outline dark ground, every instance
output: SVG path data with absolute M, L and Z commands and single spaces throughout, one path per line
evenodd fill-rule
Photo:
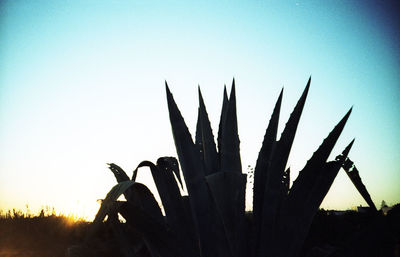
M 386 216 L 381 213 L 369 213 L 347 212 L 337 217 L 326 211 L 319 211 L 315 217 L 307 239 L 303 247 L 303 251 L 302 256 L 307 257 L 329 257 L 359 257 L 400 257 L 400 206 L 398 203 Z
M 29 217 L 16 213 L 15 214 L 0 217 L 0 257 L 52 257 L 65 256 L 65 251 L 70 245 L 78 243 L 82 240 L 90 224 L 86 222 L 74 222 L 65 217 L 57 215 Z
M 368 213 L 347 212 L 341 215 L 334 215 L 328 211 L 319 211 L 315 217 L 303 249 L 302 257 L 336 257 L 340 256 L 363 257 L 400 257 L 400 207 L 398 203 L 387 215 Z M 72 222 L 68 218 L 53 215 L 47 216 L 24 217 L 24 215 L 4 216 L 0 218 L 0 257 L 60 257 L 65 256 L 66 250 L 69 246 L 81 243 L 84 239 L 90 225 L 86 222 Z M 102 252 L 101 256 L 119 256 L 116 246 L 118 242 L 113 241 L 111 231 L 105 225 L 95 240 L 98 248 Z

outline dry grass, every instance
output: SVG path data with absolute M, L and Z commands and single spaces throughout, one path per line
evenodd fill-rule
M 34 215 L 15 210 L 0 214 L 0 257 L 13 257 L 11 256 L 26 257 L 40 256 L 43 257 L 52 257 L 65 256 L 66 249 L 70 246 L 81 242 L 86 234 L 89 223 L 82 221 L 77 221 L 69 217 L 61 215 L 55 215 L 55 213 L 42 210 L 39 215 Z

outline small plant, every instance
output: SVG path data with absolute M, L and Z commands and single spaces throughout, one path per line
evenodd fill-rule
M 171 125 L 177 153 L 188 195 L 182 196 L 179 189 L 183 187 L 178 162 L 174 157 L 165 157 L 158 159 L 156 164 L 146 161 L 142 162 L 134 172 L 131 179 L 118 165 L 108 164 L 118 183 L 106 196 L 94 221 L 93 231 L 107 217 L 107 221 L 113 228 L 123 256 L 194 257 L 209 257 L 280 256 L 291 257 L 298 256 L 307 234 L 314 216 L 340 169 L 346 160 L 354 139 L 335 160 L 326 162 L 344 127 L 351 112 L 351 108 L 321 144 L 290 187 L 290 170 L 286 169 L 287 161 L 310 86 L 311 78 L 288 120 L 279 140 L 277 140 L 277 131 L 283 92 L 281 92 L 275 105 L 254 170 L 253 210 L 250 216 L 245 214 L 245 194 L 247 177 L 242 172 L 236 111 L 235 80 L 233 83 L 229 98 L 225 87 L 217 141 L 215 142 L 205 105 L 199 88 L 199 104 L 197 126 L 194 142 L 166 82 L 167 100 Z M 149 167 L 157 188 L 165 213 L 164 217 L 155 197 L 146 186 L 135 181 L 138 169 L 145 166 Z M 127 201 L 116 201 L 122 193 Z M 126 223 L 119 222 L 118 214 L 125 219 Z

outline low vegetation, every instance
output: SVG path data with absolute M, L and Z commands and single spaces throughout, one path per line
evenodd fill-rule
M 89 223 L 81 220 L 77 220 L 72 217 L 61 215 L 56 215 L 54 211 L 47 209 L 43 209 L 40 213 L 36 215 L 29 213 L 16 210 L 1 213 L 0 218 L 0 257 L 31 257 L 38 256 L 47 257 L 65 256 L 66 248 L 71 245 L 82 242 L 85 235 L 89 227 Z
M 300 257 L 327 256 L 333 257 L 338 256 L 342 257 L 351 256 L 395 257 L 400 256 L 400 204 L 396 204 L 385 216 L 381 214 L 377 216 L 370 213 L 359 213 L 355 211 L 344 212 L 340 215 L 334 215 L 335 211 L 319 210 L 315 216 L 308 235 L 301 252 Z M 65 257 L 68 248 L 75 250 L 83 251 L 77 245 L 81 244 L 84 240 L 90 224 L 83 221 L 71 221 L 67 217 L 48 214 L 41 217 L 37 215 L 28 215 L 17 210 L 15 216 L 13 212 L 0 214 L 0 257 Z M 96 235 L 92 239 L 90 244 L 92 251 L 86 249 L 87 256 L 112 257 L 120 257 L 124 256 L 114 235 L 110 224 L 105 221 Z M 248 219 L 253 218 L 250 211 L 246 215 Z

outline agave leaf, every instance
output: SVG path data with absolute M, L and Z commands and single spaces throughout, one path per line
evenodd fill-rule
M 146 242 L 153 248 L 149 250 L 154 254 L 155 252 L 158 256 L 169 257 L 200 257 L 199 253 L 194 249 L 192 249 L 187 245 L 179 241 L 175 234 L 157 221 L 144 210 L 138 206 L 128 202 L 119 207 L 119 211 L 126 220 L 128 226 L 137 230 L 141 233 Z
M 150 161 L 142 161 L 137 167 L 134 171 L 134 175 L 138 173 L 138 169 L 144 167 L 148 167 L 150 170 L 155 184 L 157 188 L 158 192 L 161 198 L 161 195 L 166 195 L 169 193 L 166 187 L 165 181 L 164 180 L 165 174 L 160 171 L 157 166 Z
M 173 175 L 177 168 L 179 174 L 179 169 L 178 164 L 175 158 L 171 157 L 162 157 L 157 160 L 157 167 L 160 172 L 164 174 L 164 181 L 167 191 L 162 197 L 160 193 L 162 200 L 166 215 L 167 222 L 176 233 L 181 242 L 185 242 L 186 244 L 191 245 L 191 248 L 196 249 L 198 246 L 198 241 L 197 232 L 195 228 L 193 219 L 191 215 L 186 215 L 186 209 L 175 178 Z
M 276 174 L 280 177 L 283 172 L 288 160 L 289 155 L 295 136 L 300 119 L 306 100 L 310 85 L 311 81 L 311 77 L 310 77 L 304 90 L 299 100 L 290 116 L 290 117 L 285 127 L 277 144 L 273 158 L 271 162 L 271 169 L 274 171 L 271 174 L 271 179 L 273 181 L 272 174 Z
M 240 147 L 239 149 L 240 142 L 238 134 L 237 116 L 236 109 L 235 79 L 233 79 L 231 92 L 230 96 L 227 110 L 225 123 L 223 125 L 222 129 L 220 157 L 220 163 L 221 167 L 220 171 L 225 172 L 234 172 L 241 173 L 242 171 L 240 153 Z
M 188 195 L 184 195 L 183 197 L 182 195 L 182 199 L 184 207 L 184 216 L 187 217 L 188 217 L 189 222 L 191 222 L 188 229 L 189 229 L 195 232 L 198 237 L 198 231 L 196 231 L 196 227 L 194 221 L 192 217 L 194 217 L 193 210 L 193 209 L 191 206 L 190 200 Z M 200 238 L 197 238 L 197 244 L 199 239 Z
M 374 204 L 368 191 L 362 181 L 358 170 L 352 161 L 348 158 L 344 161 L 343 167 L 346 173 L 352 182 L 369 206 L 376 211 L 377 211 L 375 204 Z
M 202 137 L 201 113 L 200 108 L 198 108 L 198 114 L 196 126 L 195 143 L 196 147 L 197 146 L 201 156 L 201 160 L 204 162 L 203 146 Z
M 173 228 L 177 228 L 175 220 L 179 217 L 181 217 L 184 210 L 182 199 L 177 183 L 173 174 L 175 173 L 175 167 L 171 167 L 173 166 L 172 161 L 168 159 L 173 157 L 164 157 L 157 160 L 157 166 L 149 161 L 142 161 L 135 170 L 137 174 L 138 168 L 145 167 L 149 167 L 151 173 L 159 194 L 168 220 L 170 224 Z
M 325 163 L 329 156 L 341 133 L 351 113 L 352 107 L 341 120 L 330 133 L 317 150 L 300 173 L 297 178 L 294 182 L 289 195 L 289 201 L 297 202 L 299 206 L 301 203 L 308 194 L 312 187 L 318 177 L 317 175 L 320 169 Z
M 138 169 L 142 167 L 149 167 L 153 178 L 160 195 L 163 194 L 169 194 L 165 184 L 165 176 L 171 176 L 175 175 L 183 190 L 183 186 L 180 174 L 179 167 L 177 160 L 173 157 L 162 157 L 158 159 L 157 163 L 160 161 L 165 162 L 164 167 L 165 169 L 168 165 L 168 169 L 166 173 L 163 173 L 162 170 L 159 170 L 159 167 L 149 161 L 142 161 L 137 167 L 134 171 L 134 177 L 137 177 Z M 174 177 L 173 180 L 174 182 L 170 183 L 175 185 L 174 190 L 175 191 L 179 192 L 178 186 Z
M 170 120 L 175 143 L 176 148 L 177 152 L 188 189 L 190 194 L 190 189 L 194 183 L 200 183 L 204 178 L 204 169 L 201 164 L 200 155 L 193 143 L 191 136 L 182 116 L 180 112 L 166 83 L 167 98 Z
M 307 85 L 289 118 L 284 130 L 281 135 L 280 139 L 276 144 L 274 151 L 272 155 L 269 170 L 267 174 L 267 180 L 265 188 L 262 214 L 263 218 L 262 222 L 260 238 L 260 242 L 264 242 L 259 244 L 259 256 L 264 256 L 272 246 L 274 236 L 274 227 L 276 224 L 276 220 L 283 197 L 281 187 L 281 183 L 283 175 L 288 158 L 302 112 L 306 99 L 310 85 L 311 77 L 308 81 Z
M 126 257 L 135 256 L 142 256 L 139 251 L 143 251 L 143 248 L 146 248 L 145 244 L 141 237 L 138 233 L 138 231 L 133 228 L 129 229 L 120 222 L 118 216 L 118 210 L 117 212 L 118 207 L 117 207 L 110 210 L 108 214 L 107 222 L 106 223 L 110 225 L 114 236 L 117 240 L 115 240 L 119 247 L 121 254 Z M 122 202 L 117 201 L 115 206 L 121 206 Z
M 113 206 L 114 202 L 129 188 L 136 183 L 132 181 L 127 180 L 129 181 L 124 181 L 119 183 L 112 188 L 106 196 L 104 200 L 103 200 L 99 210 L 95 217 L 93 223 L 98 223 L 102 222 L 107 214 Z
M 265 190 L 265 186 L 267 179 L 267 175 L 268 169 L 270 162 L 271 156 L 276 140 L 279 118 L 280 111 L 283 93 L 283 89 L 282 89 L 276 103 L 264 137 L 263 143 L 260 151 L 258 157 L 254 172 L 254 178 L 253 201 L 253 213 L 255 222 L 254 226 L 256 235 L 256 238 L 258 238 L 259 231 L 261 224 L 262 210 L 264 194 Z
M 377 211 L 377 209 L 371 198 L 371 197 L 362 181 L 360 175 L 359 177 L 359 172 L 357 168 L 354 166 L 352 170 L 345 173 L 348 175 L 360 194 L 361 194 L 364 199 L 370 207 L 376 211 Z
M 222 226 L 221 221 L 216 219 L 213 215 L 214 208 L 209 191 L 208 187 L 205 180 L 203 163 L 200 156 L 200 153 L 194 144 L 188 129 L 180 112 L 166 83 L 167 100 L 171 125 L 176 148 L 189 195 L 190 203 L 194 216 L 193 218 L 199 235 L 202 252 L 203 257 L 211 257 L 224 256 L 224 251 L 228 246 L 224 236 L 219 234 L 215 229 L 216 226 Z M 222 238 L 221 242 L 217 239 Z
M 113 173 L 118 183 L 121 182 L 130 180 L 124 170 L 117 165 L 113 163 L 107 163 L 109 166 L 109 168 Z M 124 195 L 127 200 L 133 200 L 133 196 L 134 197 L 131 191 L 131 189 L 129 189 L 124 192 Z
M 143 184 L 132 181 L 125 181 L 119 183 L 112 188 L 103 201 L 99 210 L 93 222 L 95 224 L 102 222 L 107 214 L 115 207 L 116 200 L 127 190 L 132 187 L 134 194 L 138 194 L 140 200 L 135 202 L 134 203 L 140 206 L 148 211 L 150 215 L 151 215 L 160 222 L 163 222 L 163 219 L 161 211 L 153 195 L 149 189 Z
M 325 164 L 325 168 L 328 172 L 320 172 L 318 175 L 318 179 L 315 184 L 307 199 L 307 203 L 309 203 L 316 212 L 322 202 L 325 196 L 328 192 L 340 168 L 344 162 L 348 155 L 354 143 L 354 138 L 344 150 L 341 155 L 337 157 L 335 162 L 329 162 Z
M 121 168 L 117 165 L 113 163 L 107 163 L 108 166 L 109 164 L 109 168 L 113 173 L 116 178 L 118 183 L 121 182 L 129 180 L 129 178 L 123 169 Z
M 117 211 L 120 211 L 121 207 L 126 204 L 130 204 L 135 206 L 142 211 L 146 215 L 148 219 L 156 223 L 159 228 L 164 227 L 162 228 L 166 229 L 166 225 L 160 208 L 154 196 L 148 188 L 144 185 L 140 183 L 135 183 L 131 188 L 135 200 L 133 201 L 122 202 L 122 205 L 120 204 L 116 207 Z M 143 240 L 146 246 L 150 253 L 154 257 L 158 257 L 159 255 L 158 249 L 155 246 L 154 242 L 150 241 L 146 236 L 142 236 Z M 142 234 L 138 227 L 130 227 L 134 234 L 138 232 Z
M 282 183 L 282 192 L 283 190 L 282 194 L 284 195 L 287 195 L 289 193 L 290 183 L 290 166 L 284 173 Z
M 284 251 L 289 251 L 282 256 L 296 256 L 302 244 L 307 233 L 313 217 L 321 201 L 322 201 L 330 187 L 340 167 L 342 162 L 325 164 L 350 115 L 351 108 L 347 113 L 331 132 L 311 158 L 307 163 L 294 182 L 289 194 L 283 205 L 282 209 L 280 213 L 278 222 L 280 225 L 275 231 L 276 236 L 273 240 L 269 250 L 272 256 L 278 252 L 283 252 L 279 250 L 282 246 L 279 241 L 285 237 L 285 241 L 288 245 Z M 353 142 L 344 150 L 343 154 L 347 154 Z M 299 213 L 299 215 L 292 215 L 292 213 Z M 301 226 L 299 223 L 301 220 Z
M 202 95 L 199 86 L 198 90 L 199 96 L 199 113 L 196 134 L 196 144 L 200 147 L 200 151 L 204 162 L 205 170 L 205 175 L 208 175 L 217 172 L 218 168 L 218 157 L 215 144 L 214 137 L 211 126 L 206 109 Z
M 110 215 L 115 218 L 116 211 L 120 211 L 124 218 L 131 223 L 133 219 L 137 218 L 136 222 L 140 223 L 140 226 L 136 223 L 131 228 L 132 230 L 142 232 L 146 244 L 149 248 L 153 256 L 159 256 L 160 250 L 156 242 L 160 239 L 152 234 L 147 233 L 151 230 L 150 223 L 153 227 L 157 227 L 157 231 L 166 231 L 166 229 L 161 211 L 153 195 L 145 185 L 131 181 L 124 181 L 113 187 L 107 195 L 100 208 L 93 223 L 95 225 L 92 229 L 90 235 L 94 234 L 95 230 L 106 215 Z M 128 188 L 132 188 L 133 194 L 135 194 L 137 201 L 131 202 L 117 202 L 118 197 L 125 192 Z M 129 213 L 127 217 L 123 207 L 128 204 L 130 206 L 134 206 L 134 211 Z M 194 254 L 193 254 L 189 251 L 186 256 L 199 256 Z M 185 256 L 181 254 L 177 255 L 175 250 L 170 252 L 176 254 L 175 256 Z M 169 238 L 172 240 L 173 236 L 169 234 Z M 146 229 L 145 225 L 150 226 Z M 164 256 L 173 256 L 171 255 L 161 255 Z
M 223 130 L 225 127 L 227 111 L 229 102 L 226 87 L 226 85 L 224 85 L 223 102 L 220 119 L 218 134 L 218 140 L 217 138 L 218 144 L 218 149 L 219 159 L 220 157 L 222 140 L 223 134 Z
M 245 174 L 241 174 L 230 172 L 217 172 L 219 173 L 212 174 L 206 177 L 207 182 L 214 200 L 216 204 L 218 213 L 222 219 L 225 233 L 228 240 L 232 256 L 245 256 L 245 243 L 246 237 L 244 236 L 245 214 L 245 198 L 246 176 Z
M 283 205 L 279 221 L 280 224 L 279 231 L 276 233 L 277 237 L 271 254 L 279 253 L 283 256 L 293 257 L 299 255 L 302 246 L 305 240 L 312 222 L 313 218 L 326 194 L 327 194 L 339 170 L 347 156 L 353 144 L 354 140 L 345 148 L 340 157 L 337 157 L 335 161 L 324 163 L 317 169 L 318 171 L 315 175 L 317 178 L 311 186 L 305 199 L 299 199 L 302 201 L 294 203 L 289 199 Z M 292 215 L 294 210 L 298 215 Z M 283 239 L 285 243 L 281 242 Z
M 164 169 L 165 168 L 167 172 L 175 175 L 180 185 L 182 190 L 184 189 L 180 173 L 179 164 L 176 158 L 174 157 L 162 157 L 157 160 L 157 166 L 160 170 L 164 170 L 159 166 L 162 165 Z
M 308 231 L 309 227 L 308 221 L 311 223 L 313 217 L 318 206 L 312 205 L 306 200 L 312 197 L 322 200 L 326 193 L 324 190 L 315 192 L 315 188 L 317 184 L 325 185 L 325 189 L 329 191 L 330 183 L 327 188 L 326 184 L 319 181 L 321 176 L 329 177 L 328 182 L 332 183 L 339 169 L 341 164 L 324 164 L 342 131 L 351 112 L 351 108 L 350 110 L 335 127 L 311 158 L 303 169 L 294 183 L 287 198 L 284 203 L 279 216 L 280 217 L 275 223 L 280 225 L 273 227 L 272 233 L 276 235 L 271 240 L 269 247 L 264 251 L 268 251 L 268 254 L 273 256 L 279 253 L 283 256 L 296 256 L 299 246 L 304 242 L 304 238 Z M 282 250 L 282 245 L 279 241 L 284 240 L 288 245 Z M 292 213 L 302 213 L 302 215 L 292 215 Z M 327 176 L 325 173 L 332 174 L 332 176 Z M 281 251 L 288 251 L 286 254 Z M 299 225 L 300 220 L 302 225 Z
M 132 181 L 128 180 L 129 181 L 124 181 L 119 183 L 112 188 L 108 193 L 102 203 L 97 213 L 93 222 L 93 224 L 87 234 L 85 241 L 87 241 L 91 238 L 93 237 L 93 236 L 99 228 L 101 223 L 110 211 L 114 208 L 115 208 L 115 201 L 127 190 L 136 182 Z
M 134 202 L 136 204 L 142 208 L 144 210 L 153 218 L 161 224 L 165 225 L 164 217 L 163 216 L 159 205 L 154 196 L 151 192 L 145 185 L 140 183 L 137 183 L 132 186 L 132 190 L 134 191 L 134 194 L 138 195 L 138 201 Z

